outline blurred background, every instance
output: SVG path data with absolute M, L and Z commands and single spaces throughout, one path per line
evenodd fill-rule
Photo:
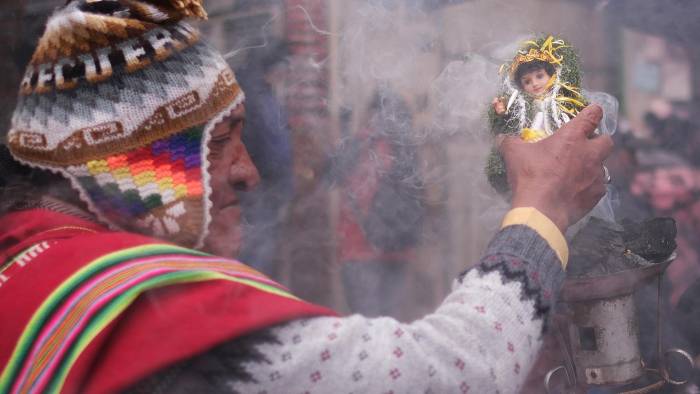
M 538 33 L 561 35 L 580 51 L 585 90 L 607 92 L 621 101 L 615 151 L 609 160 L 620 216 L 640 220 L 652 216 L 672 216 L 678 223 L 679 260 L 671 266 L 666 283 L 669 308 L 675 308 L 700 275 L 700 199 L 700 142 L 698 108 L 700 96 L 700 2 L 649 0 L 285 0 L 207 0 L 209 20 L 199 24 L 210 42 L 226 54 L 248 96 L 245 142 L 263 177 L 260 191 L 246 204 L 246 245 L 241 259 L 268 273 L 301 297 L 344 311 L 367 311 L 352 283 L 371 282 L 376 276 L 388 279 L 368 286 L 390 289 L 385 295 L 392 315 L 403 320 L 412 320 L 434 309 L 448 292 L 453 277 L 478 260 L 508 204 L 487 185 L 483 170 L 490 143 L 484 114 L 498 86 L 497 66 L 510 59 L 519 40 Z M 8 129 L 19 81 L 49 13 L 64 2 L 60 0 L 3 0 L 0 10 L 0 130 Z M 365 222 L 379 205 L 403 218 L 394 240 L 367 232 L 379 224 Z M 381 267 L 369 274 L 352 271 L 357 262 Z M 378 202 L 388 183 L 394 192 Z

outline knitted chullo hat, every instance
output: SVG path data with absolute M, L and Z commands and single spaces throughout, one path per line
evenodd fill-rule
M 206 17 L 199 0 L 74 0 L 55 12 L 50 18 L 21 84 L 19 99 L 8 135 L 8 145 L 14 157 L 25 164 L 61 173 L 68 178 L 92 211 L 103 221 L 115 227 L 167 238 L 183 245 L 201 248 L 210 222 L 207 147 L 211 129 L 243 102 L 243 95 L 230 68 L 218 52 L 201 41 L 199 31 L 182 20 L 189 16 Z

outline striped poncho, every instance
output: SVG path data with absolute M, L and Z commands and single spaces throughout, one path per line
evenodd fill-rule
M 170 245 L 145 237 L 127 233 L 110 232 L 92 223 L 46 210 L 38 209 L 6 215 L 0 222 L 0 308 L 3 322 L 0 326 L 0 392 L 95 392 L 118 391 L 169 365 L 201 353 L 217 345 L 259 329 L 300 317 L 333 314 L 327 310 L 297 299 L 276 283 L 241 263 Z

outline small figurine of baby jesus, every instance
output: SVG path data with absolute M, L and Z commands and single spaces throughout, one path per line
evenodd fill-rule
M 494 135 L 502 134 L 519 135 L 524 141 L 533 142 L 541 140 L 551 135 L 564 124 L 577 115 L 588 103 L 581 93 L 580 85 L 581 79 L 577 55 L 574 49 L 563 40 L 552 36 L 526 41 L 516 54 L 511 63 L 501 66 L 501 73 L 504 77 L 501 92 L 492 100 L 489 115 L 491 130 Z M 487 167 L 487 174 L 493 187 L 500 192 L 508 192 L 504 166 L 500 155 L 494 151 L 489 159 Z
M 530 127 L 524 128 L 521 132 L 521 137 L 527 141 L 537 141 L 549 135 L 553 132 L 544 121 L 546 93 L 550 90 L 553 84 L 555 76 L 555 69 L 553 65 L 544 61 L 538 60 L 534 60 L 523 64 L 518 67 L 513 78 L 516 84 L 518 89 L 516 93 L 523 91 L 533 99 L 533 104 L 536 108 L 536 112 L 535 116 L 531 121 Z M 497 115 L 502 116 L 506 114 L 507 108 L 504 99 L 499 97 L 493 99 L 494 110 Z

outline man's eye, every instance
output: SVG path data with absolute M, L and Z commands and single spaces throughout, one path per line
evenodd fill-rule
M 217 147 L 220 147 L 224 145 L 230 140 L 230 136 L 228 135 L 221 135 L 223 136 L 212 137 L 210 141 L 210 144 Z

